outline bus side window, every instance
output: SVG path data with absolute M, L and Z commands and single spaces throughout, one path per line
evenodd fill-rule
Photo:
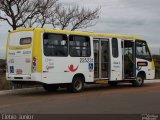
M 112 54 L 114 58 L 117 58 L 119 56 L 118 49 L 118 42 L 117 38 L 112 38 Z
M 68 48 L 67 35 L 59 34 L 49 33 L 45 33 L 43 37 L 43 41 L 44 55 L 47 56 L 51 56 L 64 57 L 68 56 Z
M 70 56 L 73 57 L 90 57 L 91 53 L 90 46 L 90 38 L 86 36 L 71 35 L 69 37 L 69 46 Z
M 142 59 L 144 59 L 150 61 L 152 60 L 148 47 L 146 42 L 144 41 L 136 41 L 136 57 Z

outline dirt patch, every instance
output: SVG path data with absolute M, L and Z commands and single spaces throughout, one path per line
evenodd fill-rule
M 11 87 L 10 82 L 6 81 L 5 74 L 1 75 L 0 76 L 0 90 L 6 90 L 11 89 Z

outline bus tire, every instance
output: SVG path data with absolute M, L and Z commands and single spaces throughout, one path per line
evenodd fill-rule
M 139 75 L 138 75 L 136 79 L 133 83 L 133 86 L 138 87 L 139 87 L 143 86 L 144 82 L 144 80 L 143 76 Z
M 51 92 L 57 91 L 59 87 L 59 85 L 55 84 L 43 84 L 43 87 L 46 91 Z
M 68 86 L 68 91 L 71 92 L 75 93 L 80 92 L 83 90 L 84 86 L 84 81 L 82 77 L 77 76 L 76 75 L 73 79 L 72 83 Z

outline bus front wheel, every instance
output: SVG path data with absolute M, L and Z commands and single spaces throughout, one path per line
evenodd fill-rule
M 68 91 L 73 92 L 75 93 L 80 92 L 83 90 L 84 86 L 84 82 L 83 78 L 79 77 L 80 76 L 75 76 L 73 79 L 72 83 L 68 86 Z
M 43 88 L 47 91 L 49 92 L 53 92 L 57 90 L 59 87 L 59 85 L 55 84 L 43 84 Z
M 143 86 L 144 82 L 144 78 L 140 75 L 138 75 L 136 79 L 133 83 L 133 86 L 139 87 Z

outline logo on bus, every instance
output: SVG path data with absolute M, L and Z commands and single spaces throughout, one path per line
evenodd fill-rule
M 140 71 L 142 68 L 142 66 L 137 66 L 136 69 L 138 71 Z
M 76 67 L 72 64 L 69 66 L 68 67 L 71 72 L 76 72 L 78 70 L 79 66 Z

